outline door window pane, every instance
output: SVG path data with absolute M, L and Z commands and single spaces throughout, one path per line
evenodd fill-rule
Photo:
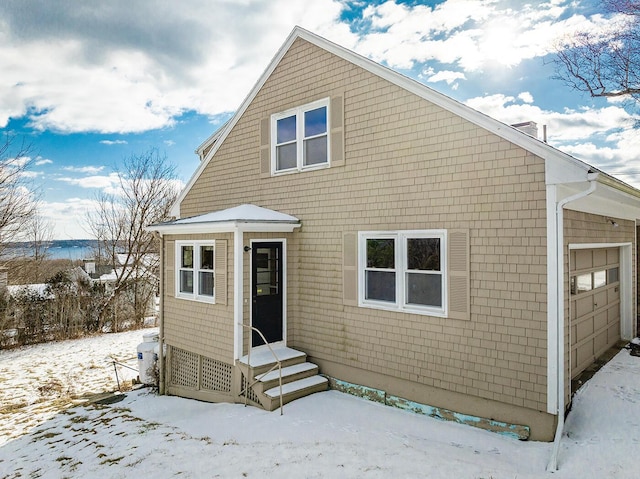
M 263 296 L 276 295 L 280 294 L 279 284 L 278 257 L 278 248 L 258 248 L 255 255 L 256 269 L 256 289 L 255 294 L 258 296 Z
M 374 300 L 391 302 L 395 302 L 396 298 L 395 272 L 373 271 L 366 271 L 366 285 L 365 298 L 369 300 Z

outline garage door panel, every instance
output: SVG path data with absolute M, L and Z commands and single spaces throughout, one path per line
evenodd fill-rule
M 572 262 L 571 269 L 570 331 L 572 336 L 571 341 L 571 372 L 573 378 L 579 374 L 620 339 L 620 314 L 619 247 L 586 250 L 572 250 L 570 257 Z
M 602 290 L 598 292 L 594 292 L 593 297 L 593 305 L 594 309 L 596 309 L 601 308 L 607 305 L 608 301 L 608 294 L 607 290 Z
M 574 309 L 576 314 L 576 318 L 579 322 L 579 318 L 587 314 L 590 314 L 593 310 L 593 298 L 588 294 L 586 297 L 578 299 L 575 303 L 575 307 Z
M 585 319 L 576 325 L 575 338 L 575 343 L 580 342 L 592 335 L 593 335 L 594 331 L 593 317 Z
M 606 328 L 605 330 L 598 333 L 594 336 L 594 348 L 595 352 L 593 356 L 598 357 L 596 356 L 608 349 L 608 336 Z
M 594 347 L 592 340 L 576 347 L 575 354 L 575 359 L 573 363 L 575 368 L 583 370 L 590 365 L 593 361 L 593 353 Z
M 593 252 L 593 263 L 592 267 L 599 267 L 606 266 L 607 264 L 607 250 L 605 249 L 595 249 L 597 250 L 592 250 Z
M 575 258 L 574 269 L 579 270 L 592 268 L 593 261 L 592 254 L 591 250 L 575 250 Z
M 606 329 L 609 323 L 608 320 L 609 315 L 607 309 L 594 315 L 594 332 L 598 332 L 599 330 Z

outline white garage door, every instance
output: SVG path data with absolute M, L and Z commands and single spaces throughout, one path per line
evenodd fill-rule
M 571 250 L 571 297 L 570 301 L 571 315 L 570 331 L 571 337 L 571 375 L 573 379 L 590 365 L 602 354 L 620 340 L 620 248 L 603 248 L 599 249 Z

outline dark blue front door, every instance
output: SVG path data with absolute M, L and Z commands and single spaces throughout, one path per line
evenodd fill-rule
M 283 341 L 283 242 L 261 242 L 252 245 L 252 326 L 260 330 L 265 337 L 268 343 Z M 264 342 L 257 332 L 253 332 L 252 341 L 252 347 L 262 346 Z

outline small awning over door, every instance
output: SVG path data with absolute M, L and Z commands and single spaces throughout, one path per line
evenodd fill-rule
M 162 234 L 191 234 L 238 231 L 249 232 L 291 232 L 301 225 L 299 219 L 290 215 L 254 205 L 244 204 L 234 207 L 200 215 L 157 224 L 147 227 L 151 231 L 157 231 Z
M 571 319 L 570 325 L 571 347 L 571 377 L 574 378 L 592 364 L 596 359 L 620 340 L 620 249 L 615 248 L 579 249 L 571 251 L 570 299 Z

